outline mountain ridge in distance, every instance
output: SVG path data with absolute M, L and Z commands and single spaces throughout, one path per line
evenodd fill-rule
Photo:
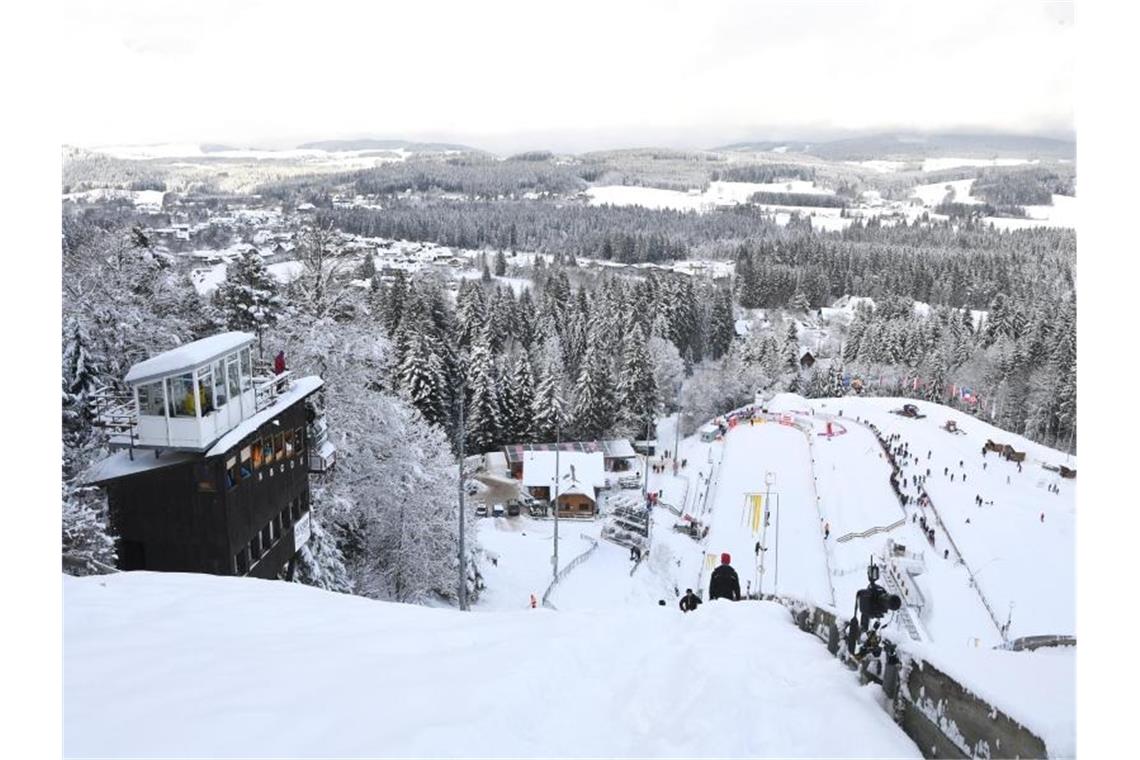
M 865 136 L 820 141 L 784 140 L 743 141 L 719 146 L 709 150 L 721 152 L 772 152 L 780 148 L 789 153 L 802 153 L 833 160 L 857 160 L 903 158 L 921 158 L 945 156 L 989 158 L 998 157 L 1023 157 L 1029 155 L 1037 157 L 1075 159 L 1075 141 L 1044 137 L 1006 134 L 932 134 L 910 133 L 879 133 Z
M 372 150 L 390 150 L 405 149 L 411 151 L 442 151 L 485 152 L 480 149 L 465 145 L 459 144 L 436 142 L 421 142 L 398 139 L 386 139 L 361 138 L 357 139 L 337 139 L 308 142 L 297 146 L 298 149 L 326 150 L 330 152 Z

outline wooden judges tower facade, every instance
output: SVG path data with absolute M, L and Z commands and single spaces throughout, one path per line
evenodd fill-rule
M 118 536 L 118 566 L 124 570 L 176 571 L 274 578 L 292 575 L 294 556 L 311 536 L 309 472 L 324 472 L 335 464 L 335 448 L 326 438 L 324 421 L 307 400 L 324 385 L 318 376 L 294 378 L 288 373 L 255 375 L 251 351 L 254 335 L 233 331 L 193 342 L 135 364 L 123 380 L 130 390 L 124 394 L 97 393 L 94 403 L 97 423 L 109 431 L 111 447 L 119 450 L 95 466 L 87 480 L 107 490 L 112 531 Z

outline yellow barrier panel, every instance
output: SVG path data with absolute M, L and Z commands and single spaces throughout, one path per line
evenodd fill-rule
M 755 536 L 759 531 L 763 513 L 763 494 L 754 493 L 748 495 L 748 501 L 750 510 L 749 515 L 749 520 L 752 532 Z

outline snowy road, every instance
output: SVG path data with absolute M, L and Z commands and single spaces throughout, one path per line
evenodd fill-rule
M 790 624 L 788 610 L 771 603 L 708 603 L 692 616 L 656 606 L 618 607 L 607 612 L 530 610 L 467 613 L 380 602 L 279 582 L 194 575 L 137 572 L 64 580 L 64 746 L 66 756 L 139 757 L 581 756 L 586 757 L 690 756 L 920 757 L 918 750 L 876 701 L 877 686 L 864 687 L 815 640 Z

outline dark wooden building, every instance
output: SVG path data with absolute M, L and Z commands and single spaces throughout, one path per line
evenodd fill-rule
M 293 559 L 311 533 L 309 472 L 326 470 L 335 462 L 335 449 L 325 438 L 323 421 L 312 409 L 309 398 L 324 385 L 318 376 L 293 379 L 290 374 L 255 376 L 249 351 L 254 336 L 243 333 L 228 333 L 186 345 L 134 366 L 125 379 L 132 393 L 116 402 L 103 397 L 97 417 L 114 433 L 111 444 L 124 448 L 96 466 L 87 480 L 107 490 L 111 527 L 118 538 L 118 566 L 124 570 L 178 571 L 274 578 L 291 573 Z

